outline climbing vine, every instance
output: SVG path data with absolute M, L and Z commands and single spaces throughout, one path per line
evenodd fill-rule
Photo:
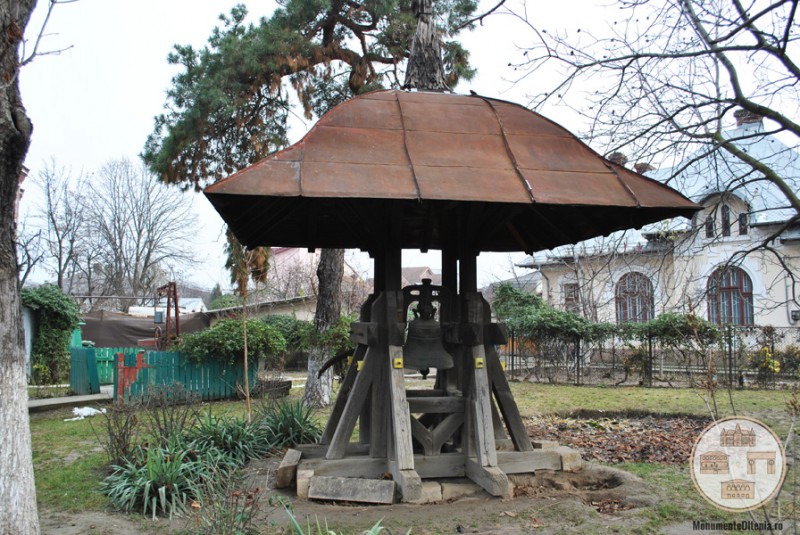
M 21 291 L 22 303 L 34 311 L 37 328 L 33 341 L 32 356 L 33 380 L 40 384 L 51 384 L 66 381 L 69 370 L 69 342 L 71 334 L 78 326 L 80 320 L 78 304 L 56 285 L 46 284 L 35 288 L 26 288 Z

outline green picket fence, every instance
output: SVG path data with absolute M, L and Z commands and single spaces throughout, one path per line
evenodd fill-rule
M 96 357 L 95 348 L 71 347 L 70 350 L 71 361 L 70 372 L 70 388 L 76 395 L 83 395 L 96 394 L 100 392 L 100 384 L 98 374 L 98 367 L 95 361 Z
M 125 354 L 138 352 L 139 348 L 123 347 L 106 347 L 102 348 L 95 348 L 95 356 L 97 363 L 97 367 L 100 385 L 114 384 L 114 376 L 116 365 L 116 354 L 121 353 Z
M 237 397 L 240 388 L 244 388 L 244 369 L 243 364 L 230 365 L 218 362 L 207 362 L 197 365 L 180 352 L 134 350 L 126 349 L 114 366 L 114 400 L 142 399 L 146 401 L 152 395 L 169 394 L 180 388 L 182 392 L 193 395 L 205 401 L 227 399 Z M 250 385 L 254 385 L 257 377 L 257 363 L 251 363 L 249 374 Z

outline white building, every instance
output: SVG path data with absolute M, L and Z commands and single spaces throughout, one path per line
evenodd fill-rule
M 602 239 L 535 254 L 524 261 L 522 266 L 538 269 L 542 277 L 542 296 L 552 305 L 577 311 L 594 320 L 617 322 L 649 320 L 666 311 L 693 313 L 716 323 L 783 327 L 800 326 L 800 221 L 779 188 L 726 150 L 689 155 L 678 168 L 649 172 L 650 177 L 663 180 L 673 176 L 670 185 L 704 207 L 692 220 L 674 220 Z M 740 110 L 736 114 L 737 126 L 723 134 L 736 146 L 780 175 L 793 192 L 800 192 L 800 155 L 773 136 L 765 133 L 761 118 Z

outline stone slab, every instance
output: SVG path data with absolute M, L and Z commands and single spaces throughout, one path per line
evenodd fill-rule
M 578 451 L 566 446 L 558 446 L 554 451 L 558 452 L 561 457 L 561 469 L 565 471 L 572 472 L 580 471 L 583 467 L 583 463 Z
M 396 482 L 389 480 L 376 480 L 352 478 L 315 476 L 310 479 L 308 494 L 309 499 L 356 502 L 383 504 L 394 504 Z
M 294 483 L 297 472 L 297 468 L 302 456 L 302 452 L 294 449 L 288 449 L 281 462 L 277 470 L 275 486 L 280 489 L 289 487 Z
M 532 443 L 534 449 L 551 450 L 559 447 L 559 443 L 557 441 L 549 440 L 533 440 Z
M 437 503 L 442 501 L 443 497 L 441 484 L 436 481 L 423 481 L 421 488 L 421 496 L 416 500 L 411 501 L 408 503 L 419 504 L 424 504 Z
M 297 494 L 298 498 L 307 500 L 309 497 L 309 492 L 310 482 L 314 474 L 314 470 L 298 469 L 296 479 L 296 486 Z
M 441 489 L 441 501 L 450 501 L 455 500 L 469 496 L 473 496 L 484 492 L 480 486 L 467 479 L 458 479 L 460 480 L 446 481 L 442 481 L 440 485 Z

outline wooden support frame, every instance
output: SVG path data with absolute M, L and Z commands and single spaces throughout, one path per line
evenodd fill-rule
M 437 373 L 436 387 L 429 390 L 406 390 L 402 366 L 404 335 L 404 295 L 393 280 L 398 277 L 399 257 L 393 253 L 385 255 L 380 263 L 376 261 L 376 280 L 381 279 L 382 291 L 372 296 L 362 309 L 361 320 L 354 329 L 352 339 L 359 343 L 322 438 L 324 457 L 311 461 L 315 474 L 328 475 L 359 477 L 379 476 L 389 471 L 404 502 L 413 502 L 422 496 L 422 478 L 467 476 L 494 496 L 510 497 L 512 486 L 506 474 L 539 469 L 558 469 L 563 465 L 560 452 L 533 449 L 494 346 L 505 338 L 503 327 L 492 323 L 489 305 L 471 283 L 474 267 L 469 261 L 460 272 L 462 293 L 441 307 L 449 326 L 447 342 L 456 362 L 454 368 Z M 360 444 L 350 443 L 356 424 L 360 421 Z M 498 441 L 513 444 L 514 451 L 498 451 Z M 454 276 L 449 271 L 450 284 Z

